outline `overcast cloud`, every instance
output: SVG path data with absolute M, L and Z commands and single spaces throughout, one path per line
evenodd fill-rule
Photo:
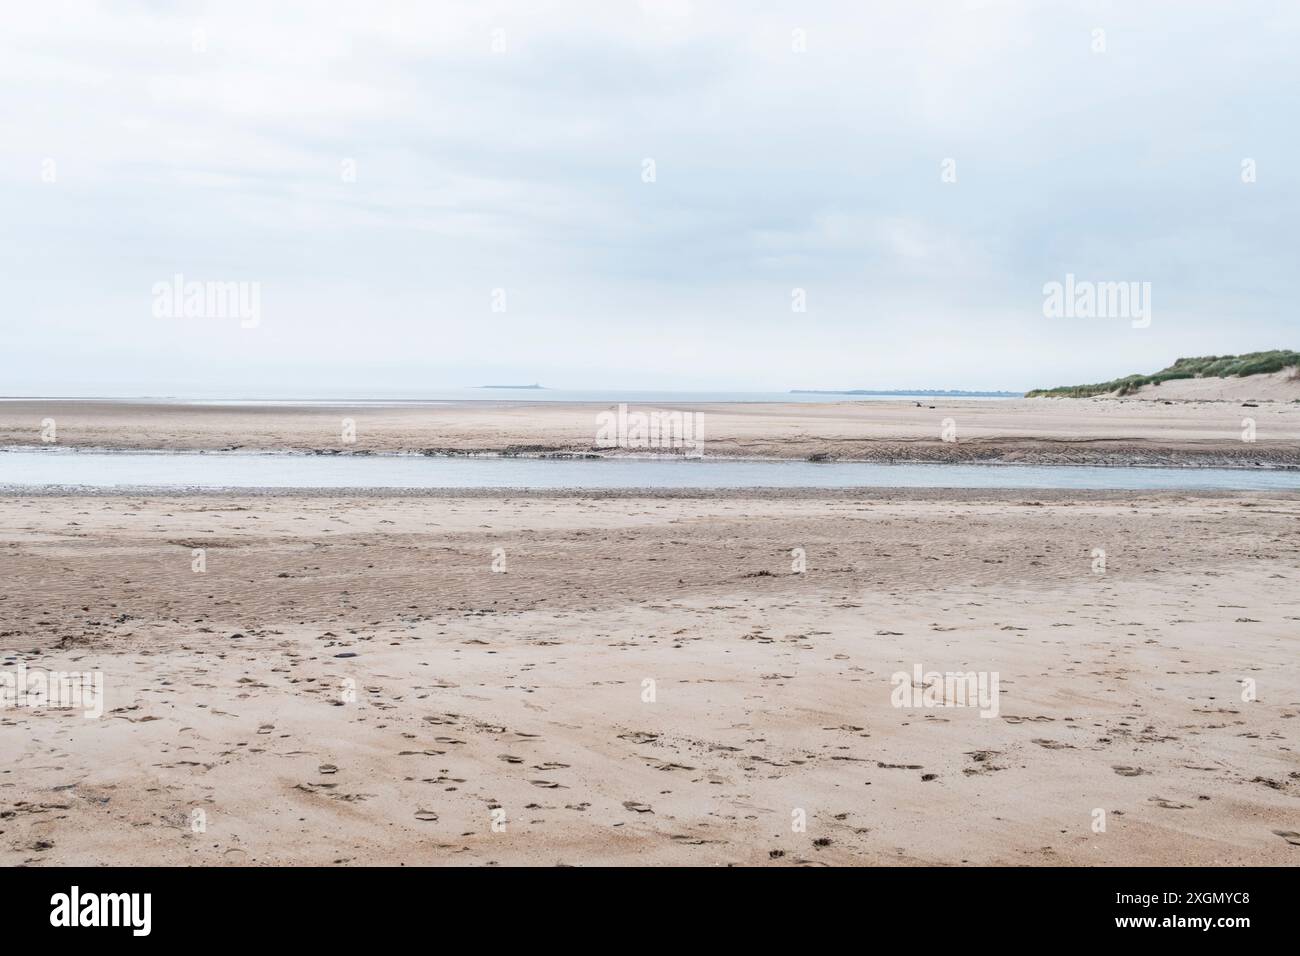
M 520 380 L 570 388 L 1025 387 L 1077 382 L 1161 367 L 1178 356 L 1296 346 L 1300 4 L 1290 3 L 673 3 L 4 3 L 0 43 L 0 282 L 4 294 L 0 394 L 156 393 L 445 387 Z M 1043 285 L 1069 273 L 1086 280 L 1151 282 L 1152 323 L 1044 317 Z M 151 289 L 179 272 L 188 279 L 260 283 L 261 322 L 155 317 Z M 791 311 L 794 288 L 806 290 L 807 312 Z M 505 289 L 506 312 L 493 312 L 493 289 Z M 1241 181 L 1245 159 L 1254 160 L 1257 182 Z M 955 161 L 956 183 L 940 178 L 947 158 Z M 643 160 L 655 161 L 655 182 L 643 182 Z

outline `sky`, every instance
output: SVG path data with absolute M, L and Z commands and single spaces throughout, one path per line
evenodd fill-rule
M 1024 388 L 1097 381 L 1167 366 L 1177 357 L 1295 347 L 1300 197 L 1300 5 L 1292 2 L 854 2 L 212 3 L 2 3 L 0 25 L 0 395 L 386 392 L 523 382 L 573 389 Z M 1045 285 L 1075 281 L 1149 283 L 1149 321 L 1102 315 L 1045 315 Z M 238 283 L 257 316 L 204 297 L 190 314 L 164 300 L 178 274 L 186 284 Z

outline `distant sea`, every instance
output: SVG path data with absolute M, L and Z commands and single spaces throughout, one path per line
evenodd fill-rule
M 211 390 L 130 393 L 124 390 L 61 392 L 56 394 L 3 396 L 0 400 L 25 398 L 92 399 L 138 402 L 166 402 L 189 404 L 340 405 L 415 405 L 439 403 L 492 402 L 703 403 L 731 402 L 742 403 L 766 403 L 975 399 L 984 400 L 1020 397 L 1020 393 L 928 390 L 891 392 L 885 391 L 832 392 L 828 390 L 756 391 L 622 390 L 613 389 L 581 390 L 540 388 L 463 388 L 406 390 L 343 389 L 313 390 L 312 395 L 288 389 L 266 389 L 244 394 Z

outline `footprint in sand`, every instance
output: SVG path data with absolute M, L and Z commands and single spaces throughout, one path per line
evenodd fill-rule
M 642 744 L 649 743 L 658 739 L 659 734 L 649 732 L 637 731 L 619 735 L 619 739 L 627 740 L 635 744 Z
M 1126 766 L 1117 766 L 1112 767 L 1115 773 L 1121 776 L 1130 777 L 1135 777 L 1146 773 L 1142 768 Z
M 1154 796 L 1149 798 L 1149 802 L 1153 802 L 1158 806 L 1168 809 L 1191 809 L 1190 805 L 1184 804 L 1169 800 L 1162 797 Z
M 433 822 L 439 819 L 438 814 L 434 811 L 422 809 L 418 809 L 415 814 L 415 819 L 426 822 Z

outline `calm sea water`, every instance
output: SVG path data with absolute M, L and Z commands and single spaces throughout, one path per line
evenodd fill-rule
M 351 392 L 304 397 L 290 393 L 247 397 L 211 393 L 176 395 L 160 394 L 145 396 L 81 395 L 41 396 L 48 398 L 73 398 L 98 399 L 138 404 L 163 402 L 180 404 L 237 406 L 244 405 L 271 406 L 333 406 L 382 407 L 430 405 L 479 401 L 515 402 L 688 403 L 708 403 L 729 402 L 753 403 L 864 401 L 919 401 L 976 399 L 988 401 L 1013 396 L 975 395 L 927 396 L 905 392 L 871 395 L 853 395 L 845 393 L 816 393 L 721 391 L 601 390 L 458 388 L 395 392 L 388 394 L 372 391 L 362 396 Z M 0 396 L 0 401 L 23 399 Z
M 849 462 L 611 459 L 450 458 L 397 455 L 352 456 L 228 453 L 94 452 L 43 450 L 0 450 L 0 486 L 34 488 L 53 486 L 168 488 L 510 488 L 555 489 L 812 487 L 817 488 L 853 488 L 857 487 L 1184 490 L 1211 489 L 1272 491 L 1300 489 L 1300 471 L 1129 467 L 855 463 Z

